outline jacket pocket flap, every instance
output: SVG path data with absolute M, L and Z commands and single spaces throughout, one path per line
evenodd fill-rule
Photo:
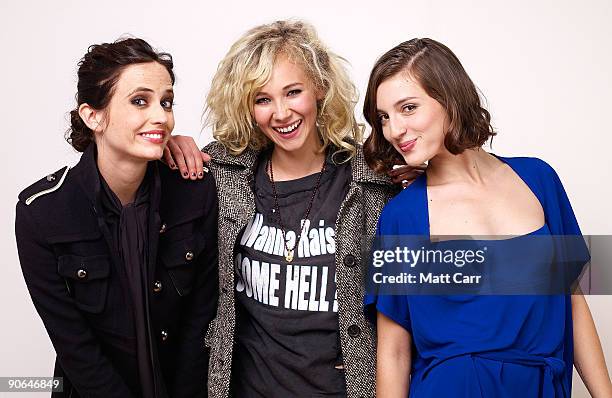
M 177 208 L 175 210 L 174 208 L 169 211 L 164 212 L 161 216 L 166 224 L 166 228 L 169 230 L 179 225 L 191 222 L 203 216 L 205 210 L 203 206 L 194 211 L 182 212 L 185 210 Z
M 81 281 L 88 281 L 107 278 L 110 272 L 110 266 L 109 257 L 105 255 L 87 256 L 87 257 L 72 255 L 61 255 L 58 260 L 58 273 L 63 277 Z
M 196 245 L 197 239 L 192 235 L 191 237 L 173 242 L 167 242 L 161 248 L 161 258 L 174 285 L 179 296 L 186 296 L 191 292 L 196 274 L 196 259 L 202 250 Z
M 168 242 L 160 248 L 161 250 L 161 259 L 167 268 L 174 268 L 183 265 L 192 263 L 200 252 L 196 246 L 194 237 L 190 237 L 178 241 Z

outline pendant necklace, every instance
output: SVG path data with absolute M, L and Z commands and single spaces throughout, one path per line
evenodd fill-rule
M 266 167 L 269 173 L 273 191 L 274 205 L 273 212 L 277 213 L 277 221 L 280 227 L 286 252 L 285 258 L 287 262 L 292 262 L 294 257 L 294 250 L 304 232 L 304 228 L 312 207 L 315 197 L 320 185 L 321 178 L 325 170 L 325 158 L 322 167 L 318 177 L 305 213 L 304 217 L 302 218 L 303 222 L 300 229 L 300 234 L 296 239 L 296 241 L 291 249 L 288 247 L 285 235 L 285 228 L 281 216 L 280 207 L 278 201 L 278 196 L 276 190 L 273 171 L 271 156 L 268 160 Z

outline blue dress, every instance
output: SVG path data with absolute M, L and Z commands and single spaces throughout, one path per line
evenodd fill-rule
M 412 368 L 410 390 L 410 398 L 449 397 L 532 397 L 553 398 L 570 397 L 573 363 L 571 295 L 509 296 L 429 296 L 365 295 L 366 312 L 370 318 L 378 311 L 390 318 L 410 332 L 413 342 Z M 543 161 L 533 158 L 499 158 L 513 169 L 533 192 L 544 209 L 546 224 L 531 234 L 577 235 L 581 233 L 565 191 L 555 171 Z M 430 235 L 429 223 L 426 176 L 422 176 L 388 203 L 381 214 L 378 227 L 378 235 Z

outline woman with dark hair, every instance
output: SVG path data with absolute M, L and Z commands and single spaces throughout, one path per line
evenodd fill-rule
M 217 206 L 214 178 L 210 176 L 195 182 L 184 180 L 157 162 L 174 127 L 173 106 L 173 63 L 170 54 L 157 52 L 141 39 L 130 38 L 91 46 L 78 65 L 77 109 L 71 111 L 71 126 L 67 139 L 77 151 L 84 152 L 79 162 L 73 169 L 65 167 L 35 183 L 20 194 L 17 206 L 16 233 L 20 261 L 27 286 L 57 353 L 55 377 L 63 377 L 63 391 L 53 395 L 71 397 L 186 397 L 205 396 L 208 355 L 203 343 L 203 335 L 215 313 L 217 297 L 216 232 Z
M 385 206 L 378 223 L 378 235 L 467 236 L 519 236 L 580 235 L 580 229 L 558 176 L 548 164 L 536 158 L 502 158 L 488 153 L 481 148 L 494 135 L 489 114 L 481 105 L 477 90 L 455 55 L 445 46 L 431 39 L 414 39 L 392 48 L 376 62 L 370 77 L 363 112 L 373 131 L 363 147 L 366 159 L 373 170 L 384 171 L 400 161 L 414 167 L 428 161 L 427 171 Z M 365 301 L 367 312 L 376 314 L 377 332 L 377 393 L 382 397 L 508 397 L 569 397 L 571 393 L 572 368 L 574 364 L 593 397 L 611 397 L 612 390 L 601 347 L 587 304 L 583 296 L 565 294 L 499 296 L 453 295 L 367 295 Z M 542 246 L 537 255 L 545 259 L 549 252 Z M 509 267 L 519 267 L 524 264 L 506 263 Z

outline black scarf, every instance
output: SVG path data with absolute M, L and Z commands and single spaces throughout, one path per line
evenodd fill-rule
M 147 274 L 147 262 L 148 245 L 147 232 L 149 212 L 149 180 L 151 176 L 151 170 L 148 171 L 136 194 L 134 202 L 123 205 L 101 176 L 100 180 L 103 187 L 102 203 L 107 224 L 111 233 L 115 251 L 119 254 L 125 273 L 129 288 L 127 296 L 130 302 L 134 319 L 138 368 L 142 397 L 155 397 L 154 380 L 151 356 L 148 347 L 149 331 L 147 327 L 145 301 Z

